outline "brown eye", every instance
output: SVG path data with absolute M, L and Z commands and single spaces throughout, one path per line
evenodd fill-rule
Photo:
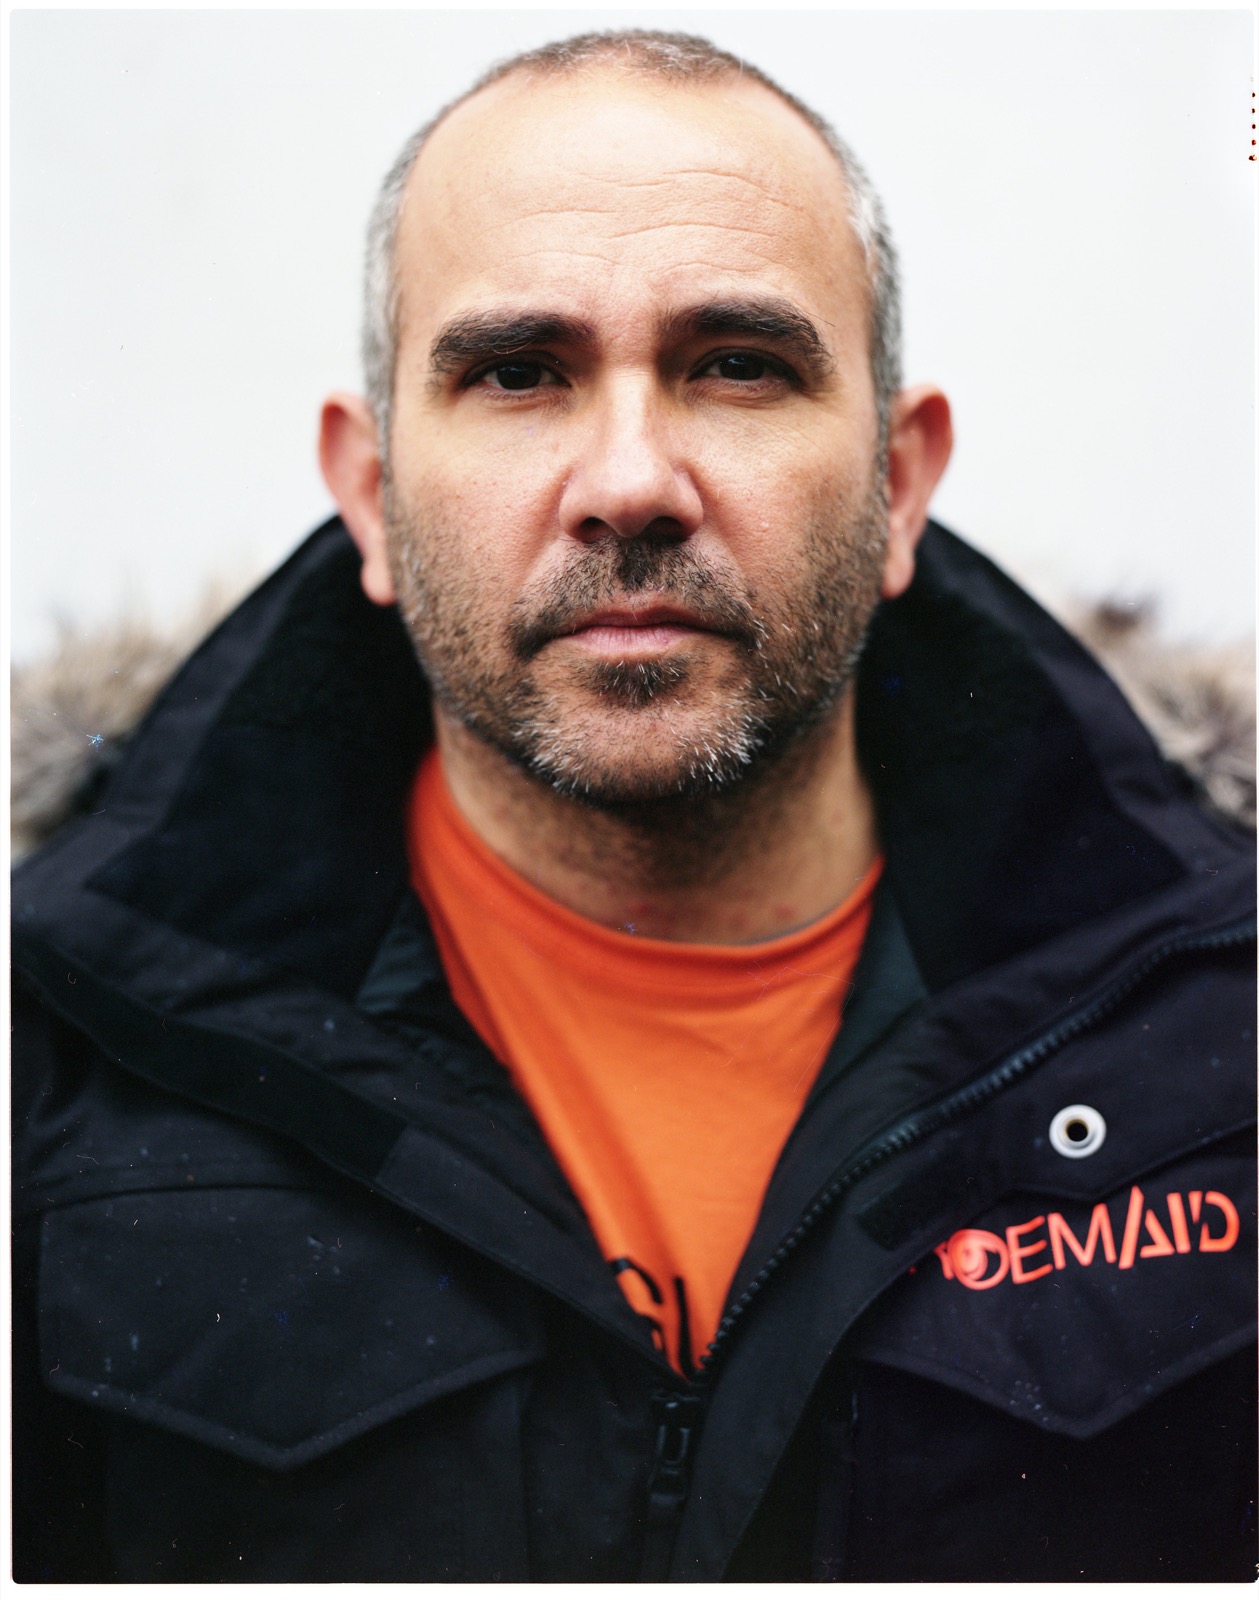
M 494 367 L 484 374 L 484 379 L 493 379 L 493 386 L 508 390 L 525 390 L 539 386 L 549 374 L 539 363 L 528 361 L 515 361 Z
M 726 379 L 745 382 L 756 381 L 764 377 L 769 369 L 766 360 L 751 353 L 733 353 L 720 358 L 713 364 L 719 376 Z
M 769 382 L 797 386 L 798 380 L 791 368 L 778 358 L 752 350 L 743 350 L 710 356 L 694 375 L 699 378 L 721 380 L 728 383 L 748 385 Z

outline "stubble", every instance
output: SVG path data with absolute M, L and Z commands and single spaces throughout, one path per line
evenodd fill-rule
M 607 538 L 574 547 L 566 566 L 546 584 L 520 595 L 505 620 L 491 615 L 456 528 L 400 503 L 389 485 L 384 493 L 390 562 L 401 613 L 440 707 L 478 738 L 561 795 L 628 821 L 669 826 L 681 807 L 693 820 L 784 767 L 841 700 L 852 678 L 878 598 L 886 541 L 886 505 L 879 473 L 875 489 L 860 507 L 817 518 L 802 542 L 798 566 L 771 595 L 742 586 L 735 575 L 704 564 L 689 543 L 647 532 L 636 539 Z M 585 616 L 623 604 L 646 591 L 655 603 L 681 607 L 714 636 L 663 656 L 619 661 L 584 657 L 571 648 L 556 658 L 553 643 Z

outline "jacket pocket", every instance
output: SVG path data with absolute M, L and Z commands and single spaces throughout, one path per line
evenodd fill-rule
M 861 1357 L 959 1389 L 1035 1426 L 1083 1439 L 1095 1435 L 1145 1405 L 1155 1396 L 1254 1340 L 1255 1254 L 1254 1161 L 1247 1139 L 1245 1153 L 1218 1148 L 1189 1157 L 1110 1195 L 1016 1194 L 938 1243 L 867 1318 L 856 1341 Z
M 816 1571 L 823 1576 L 876 1581 L 1253 1580 L 1255 1552 L 1254 1415 L 1255 1232 L 1252 1155 L 1221 1146 L 1183 1159 L 1108 1196 L 1016 1193 L 944 1240 L 871 1310 L 853 1336 L 845 1379 L 824 1426 L 822 1454 L 846 1469 L 820 1494 Z
M 541 1319 L 529 1293 L 429 1227 L 361 1194 L 261 1188 L 220 1188 L 114 1196 L 72 1204 L 44 1218 L 39 1289 L 42 1368 L 50 1387 L 110 1417 L 111 1537 L 123 1575 L 141 1578 L 440 1578 L 525 1576 L 519 1411 L 530 1368 L 542 1355 Z

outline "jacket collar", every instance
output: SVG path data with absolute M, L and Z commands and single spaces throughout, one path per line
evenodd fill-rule
M 880 611 L 863 660 L 857 699 L 859 750 L 874 791 L 893 884 L 918 965 L 932 990 L 1117 910 L 1185 877 L 1201 876 L 1230 854 L 1228 837 L 1185 796 L 1147 731 L 1094 659 L 1028 596 L 979 554 L 933 523 L 921 543 L 916 579 L 905 595 Z

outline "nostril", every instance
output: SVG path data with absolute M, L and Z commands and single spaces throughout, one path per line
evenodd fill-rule
M 638 536 L 643 539 L 665 543 L 678 543 L 689 537 L 689 530 L 677 519 L 669 517 L 657 517 L 647 524 Z
M 628 522 L 618 526 L 594 517 L 587 517 L 576 527 L 576 536 L 584 542 L 590 543 L 605 539 L 625 541 L 643 541 L 655 545 L 675 545 L 684 541 L 690 536 L 689 531 L 679 520 L 669 517 L 654 517 L 640 528 Z

